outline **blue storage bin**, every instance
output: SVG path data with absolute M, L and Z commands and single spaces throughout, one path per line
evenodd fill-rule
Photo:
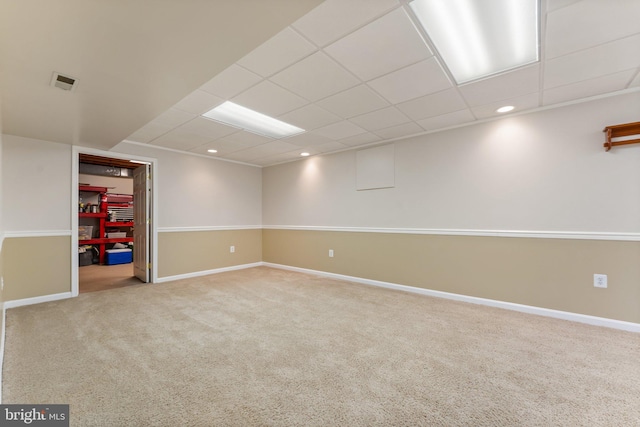
M 111 249 L 105 251 L 105 265 L 112 265 L 130 263 L 132 262 L 132 249 Z

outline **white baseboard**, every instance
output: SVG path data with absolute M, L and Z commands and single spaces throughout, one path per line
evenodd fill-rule
M 23 299 L 6 301 L 4 304 L 5 309 L 35 304 L 59 300 L 63 299 L 72 298 L 72 292 L 65 292 L 63 293 L 53 294 Z
M 178 280 L 182 279 L 191 278 L 214 274 L 230 271 L 238 270 L 256 267 L 264 265 L 262 262 L 255 262 L 257 263 L 244 264 L 221 268 L 215 269 L 182 274 L 178 275 L 161 277 L 156 279 L 155 283 L 160 283 Z
M 500 308 L 515 311 L 537 315 L 616 329 L 633 332 L 640 333 L 640 324 L 612 319 L 544 308 L 488 299 L 426 289 L 386 282 L 314 270 L 278 264 L 263 262 L 262 265 L 275 268 L 294 271 L 311 274 L 380 287 L 398 290 L 435 297 Z

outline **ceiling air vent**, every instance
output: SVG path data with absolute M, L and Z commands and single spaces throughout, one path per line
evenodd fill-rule
M 54 73 L 51 82 L 51 86 L 57 87 L 64 90 L 69 91 L 73 91 L 77 85 L 77 79 L 55 72 Z

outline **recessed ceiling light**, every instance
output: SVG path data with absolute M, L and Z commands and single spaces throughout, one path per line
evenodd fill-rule
M 412 0 L 409 5 L 448 68 L 458 84 L 467 82 L 538 61 L 539 57 L 538 35 L 539 21 L 538 0 L 495 0 L 488 2 L 477 0 Z
M 512 111 L 516 107 L 512 106 L 504 106 L 499 108 L 495 111 L 498 113 L 504 113 Z
M 303 157 L 311 156 L 309 155 L 311 154 L 307 152 L 303 152 L 299 154 Z
M 228 125 L 261 135 L 273 138 L 281 138 L 290 136 L 305 132 L 305 130 L 289 124 L 229 101 L 226 102 L 203 114 L 202 116 Z
M 206 150 L 210 153 L 217 153 L 217 150 L 214 149 L 213 149 Z

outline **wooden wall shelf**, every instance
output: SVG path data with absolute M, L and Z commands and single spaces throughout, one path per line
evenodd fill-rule
M 606 136 L 604 146 L 608 152 L 612 147 L 617 146 L 640 143 L 640 122 L 634 122 L 632 123 L 622 124 L 605 127 L 603 131 Z M 633 136 L 638 134 L 638 138 L 623 140 L 613 141 L 611 139 L 629 136 Z

